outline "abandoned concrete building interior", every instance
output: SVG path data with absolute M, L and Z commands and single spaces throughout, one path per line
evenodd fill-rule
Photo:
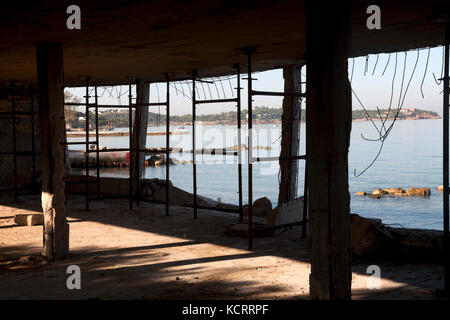
M 440 299 L 450 292 L 448 173 L 450 4 L 445 0 L 415 1 L 398 0 L 376 1 L 381 13 L 381 28 L 368 28 L 368 0 L 342 1 L 329 6 L 318 1 L 219 1 L 161 1 L 81 0 L 74 6 L 69 1 L 15 2 L 0 12 L 0 115 L 1 119 L 0 152 L 0 299 L 368 299 Z M 440 46 L 446 48 L 443 84 L 443 231 L 430 234 L 404 229 L 397 231 L 350 213 L 348 152 L 350 144 L 352 92 L 348 71 L 348 59 L 372 54 L 400 52 Z M 237 206 L 210 200 L 197 191 L 197 159 L 204 150 L 197 151 L 196 111 L 221 102 L 236 105 L 237 149 L 211 152 L 231 152 L 235 157 L 236 185 L 226 186 L 230 193 L 238 194 Z M 182 89 L 181 82 L 189 84 L 187 112 L 192 113 L 192 147 L 190 164 L 192 192 L 178 187 L 171 179 L 170 157 L 177 147 L 171 144 L 171 99 Z M 252 141 L 253 99 L 257 96 L 277 96 L 282 98 L 281 151 L 278 157 L 262 157 L 255 151 L 256 143 Z M 98 110 L 119 108 L 128 114 L 127 148 L 100 149 Z M 264 162 L 276 162 L 280 169 L 278 205 L 274 210 L 264 198 L 254 197 L 255 167 Z M 164 148 L 149 148 L 152 137 L 147 137 L 147 119 L 153 107 L 163 111 Z M 253 86 L 261 71 L 282 68 L 284 92 L 255 90 Z M 127 177 L 106 177 L 101 174 L 101 162 L 113 152 L 126 154 Z M 71 106 L 85 113 L 82 140 L 68 140 L 64 107 Z M 125 86 L 127 105 L 101 104 L 98 99 L 104 87 Z M 145 165 L 151 155 L 160 153 L 166 160 L 163 179 L 144 177 Z M 232 95 L 208 98 L 201 86 L 232 77 Z M 69 266 L 76 266 L 82 273 L 82 290 L 70 290 L 66 284 Z M 369 265 L 381 266 L 381 290 L 367 289 Z M 79 161 L 85 169 L 75 173 L 69 160 L 69 148 L 79 146 Z M 299 137 L 301 103 L 306 106 L 306 140 Z M 165 90 L 158 101 L 152 101 L 148 87 L 157 82 Z M 82 100 L 64 101 L 67 87 L 83 91 Z M 431 246 L 413 246 L 412 235 L 440 244 Z M 370 242 L 382 230 L 392 235 L 389 241 Z M 213 175 L 210 180 L 201 182 L 215 189 Z M 297 176 L 305 182 L 298 193 Z M 248 113 L 247 119 L 240 119 L 244 108 Z

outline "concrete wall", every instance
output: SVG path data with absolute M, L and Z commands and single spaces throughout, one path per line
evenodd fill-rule
M 5 88 L 0 88 L 0 184 L 0 189 L 11 187 L 14 185 L 13 161 L 13 155 L 7 155 L 1 154 L 3 152 L 13 152 L 13 118 L 11 114 L 1 114 L 3 112 L 12 112 L 12 100 L 11 89 Z M 16 115 L 16 151 L 32 151 L 32 128 L 30 115 Z M 34 110 L 38 112 L 37 91 L 32 94 L 29 88 L 16 86 L 14 92 L 15 109 L 19 112 L 32 110 L 30 102 L 33 96 Z M 33 163 L 31 155 L 17 157 L 17 182 L 18 186 L 29 186 L 32 181 L 32 173 Z M 39 153 L 39 125 L 38 114 L 34 114 L 34 121 L 35 151 Z M 39 156 L 36 156 L 36 172 L 39 177 Z

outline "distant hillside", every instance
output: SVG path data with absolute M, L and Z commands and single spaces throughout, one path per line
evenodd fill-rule
M 430 119 L 439 119 L 440 117 L 436 112 L 411 108 L 405 108 L 401 109 L 397 119 L 404 120 Z M 396 113 L 395 109 L 390 111 L 388 115 L 388 109 L 380 109 L 379 111 L 375 110 L 367 110 L 367 112 L 373 120 L 379 119 L 381 114 L 382 119 L 387 117 L 391 120 L 395 117 Z M 369 120 L 369 118 L 364 110 L 353 110 L 352 115 L 352 120 L 363 121 Z
M 114 127 L 128 127 L 128 110 L 116 110 L 99 110 L 99 127 L 109 126 Z M 255 107 L 253 111 L 253 122 L 261 124 L 266 123 L 280 123 L 282 115 L 282 108 L 270 108 L 262 106 L 260 107 Z M 201 121 L 205 124 L 219 124 L 226 125 L 236 123 L 237 112 L 232 111 L 215 114 L 197 115 L 197 121 Z M 411 108 L 403 108 L 398 117 L 399 120 L 432 119 L 438 119 L 441 117 L 435 112 Z M 66 106 L 66 119 L 67 125 L 73 128 L 84 128 L 85 124 L 85 114 L 73 108 Z M 191 124 L 192 118 L 190 113 L 185 115 L 175 115 L 171 116 L 171 123 L 176 125 Z M 165 114 L 149 113 L 149 125 L 165 124 Z M 364 110 L 354 110 L 352 113 L 352 120 L 357 121 L 365 121 L 369 119 Z M 368 110 L 369 115 L 375 120 L 379 119 L 380 113 L 383 118 L 388 115 L 388 109 L 380 109 L 380 111 L 374 110 Z M 247 123 L 247 110 L 242 110 L 241 115 L 242 123 Z M 89 114 L 91 126 L 94 126 L 95 113 L 92 110 Z M 391 110 L 388 119 L 392 119 L 395 115 L 395 110 Z M 301 120 L 305 120 L 306 111 L 302 109 Z

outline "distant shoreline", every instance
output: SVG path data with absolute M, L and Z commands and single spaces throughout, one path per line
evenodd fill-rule
M 236 125 L 236 122 L 228 121 L 223 121 L 219 120 L 217 121 L 196 121 L 197 123 L 201 123 L 204 125 Z M 417 117 L 397 118 L 397 121 L 402 120 L 422 120 L 439 119 L 442 117 L 438 116 L 434 116 L 432 117 Z M 281 124 L 281 120 L 268 121 L 266 120 L 254 120 L 252 124 Z M 188 126 L 192 125 L 192 122 L 171 122 L 171 126 Z M 352 122 L 365 122 L 371 120 L 368 118 L 360 118 L 356 119 L 352 119 Z M 241 122 L 242 125 L 248 125 L 246 120 Z M 156 127 L 158 126 L 149 123 L 148 127 Z M 372 121 L 380 121 L 380 118 L 373 118 Z M 393 121 L 395 118 L 388 118 L 387 121 Z M 301 120 L 301 122 L 305 122 L 305 120 Z
M 127 127 L 129 124 L 129 115 L 128 111 L 106 110 L 99 114 L 99 126 L 100 130 Z M 277 125 L 281 124 L 283 113 L 281 108 L 255 107 L 253 111 L 253 124 L 262 124 Z M 393 121 L 397 110 L 382 109 L 370 110 L 361 110 L 357 109 L 352 111 L 352 121 L 378 121 L 386 119 L 389 121 Z M 236 111 L 230 111 L 217 114 L 205 114 L 197 116 L 196 122 L 206 125 L 236 125 L 237 115 Z M 442 118 L 436 112 L 412 108 L 404 108 L 399 111 L 397 120 L 407 120 L 438 119 Z M 78 131 L 85 128 L 85 120 L 83 112 L 75 111 L 69 111 L 65 110 L 68 115 L 66 119 L 68 128 Z M 192 115 L 188 114 L 182 115 L 171 115 L 170 122 L 172 126 L 190 126 L 192 123 Z M 148 112 L 148 127 L 159 127 L 165 124 L 165 115 Z M 246 125 L 248 115 L 247 110 L 241 110 L 241 124 Z M 306 116 L 306 110 L 302 110 L 301 114 L 300 121 L 304 121 Z M 96 125 L 93 121 L 94 115 L 90 119 L 91 127 Z

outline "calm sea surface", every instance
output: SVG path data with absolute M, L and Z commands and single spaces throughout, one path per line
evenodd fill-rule
M 442 229 L 442 194 L 437 191 L 437 187 L 442 184 L 442 120 L 431 120 L 397 121 L 377 160 L 362 176 L 356 177 L 354 169 L 358 175 L 372 162 L 380 147 L 380 143 L 364 140 L 362 135 L 367 138 L 377 138 L 376 132 L 370 122 L 353 122 L 349 158 L 349 177 L 351 197 L 351 212 L 364 216 L 380 218 L 384 223 L 409 227 Z M 197 178 L 198 194 L 230 203 L 238 203 L 238 187 L 237 156 L 197 155 Z M 254 199 L 265 196 L 271 200 L 274 206 L 277 204 L 279 171 L 278 162 L 266 163 L 254 164 L 253 185 Z M 237 144 L 235 126 L 218 126 L 204 125 L 197 129 L 197 148 L 225 147 Z M 254 150 L 254 156 L 278 156 L 280 151 L 281 125 L 254 125 L 254 146 L 270 146 L 271 150 Z M 399 197 L 376 199 L 355 195 L 359 191 L 370 191 L 379 188 L 401 187 L 405 189 L 411 187 L 431 187 L 431 197 Z M 192 164 L 170 166 L 170 178 L 174 185 L 192 193 Z M 100 145 L 108 147 L 127 147 L 129 139 L 125 137 L 100 137 Z M 170 137 L 171 145 L 188 149 L 192 148 L 192 136 L 188 135 L 174 135 Z M 165 166 L 156 168 L 146 168 L 145 178 L 165 178 Z M 147 136 L 147 147 L 165 147 L 165 136 Z M 299 161 L 298 195 L 303 195 L 304 161 Z M 102 171 L 102 176 L 128 176 L 127 169 L 108 170 Z M 247 200 L 247 166 L 243 165 L 244 202 Z M 191 160 L 193 155 L 172 153 L 171 157 L 181 160 Z M 304 153 L 305 125 L 301 124 L 301 154 Z M 164 131 L 165 127 L 150 127 L 148 131 Z M 85 140 L 70 137 L 69 141 Z M 247 127 L 243 126 L 243 136 L 247 131 Z M 192 132 L 192 127 L 186 126 L 187 131 Z M 247 143 L 244 136 L 241 143 Z

